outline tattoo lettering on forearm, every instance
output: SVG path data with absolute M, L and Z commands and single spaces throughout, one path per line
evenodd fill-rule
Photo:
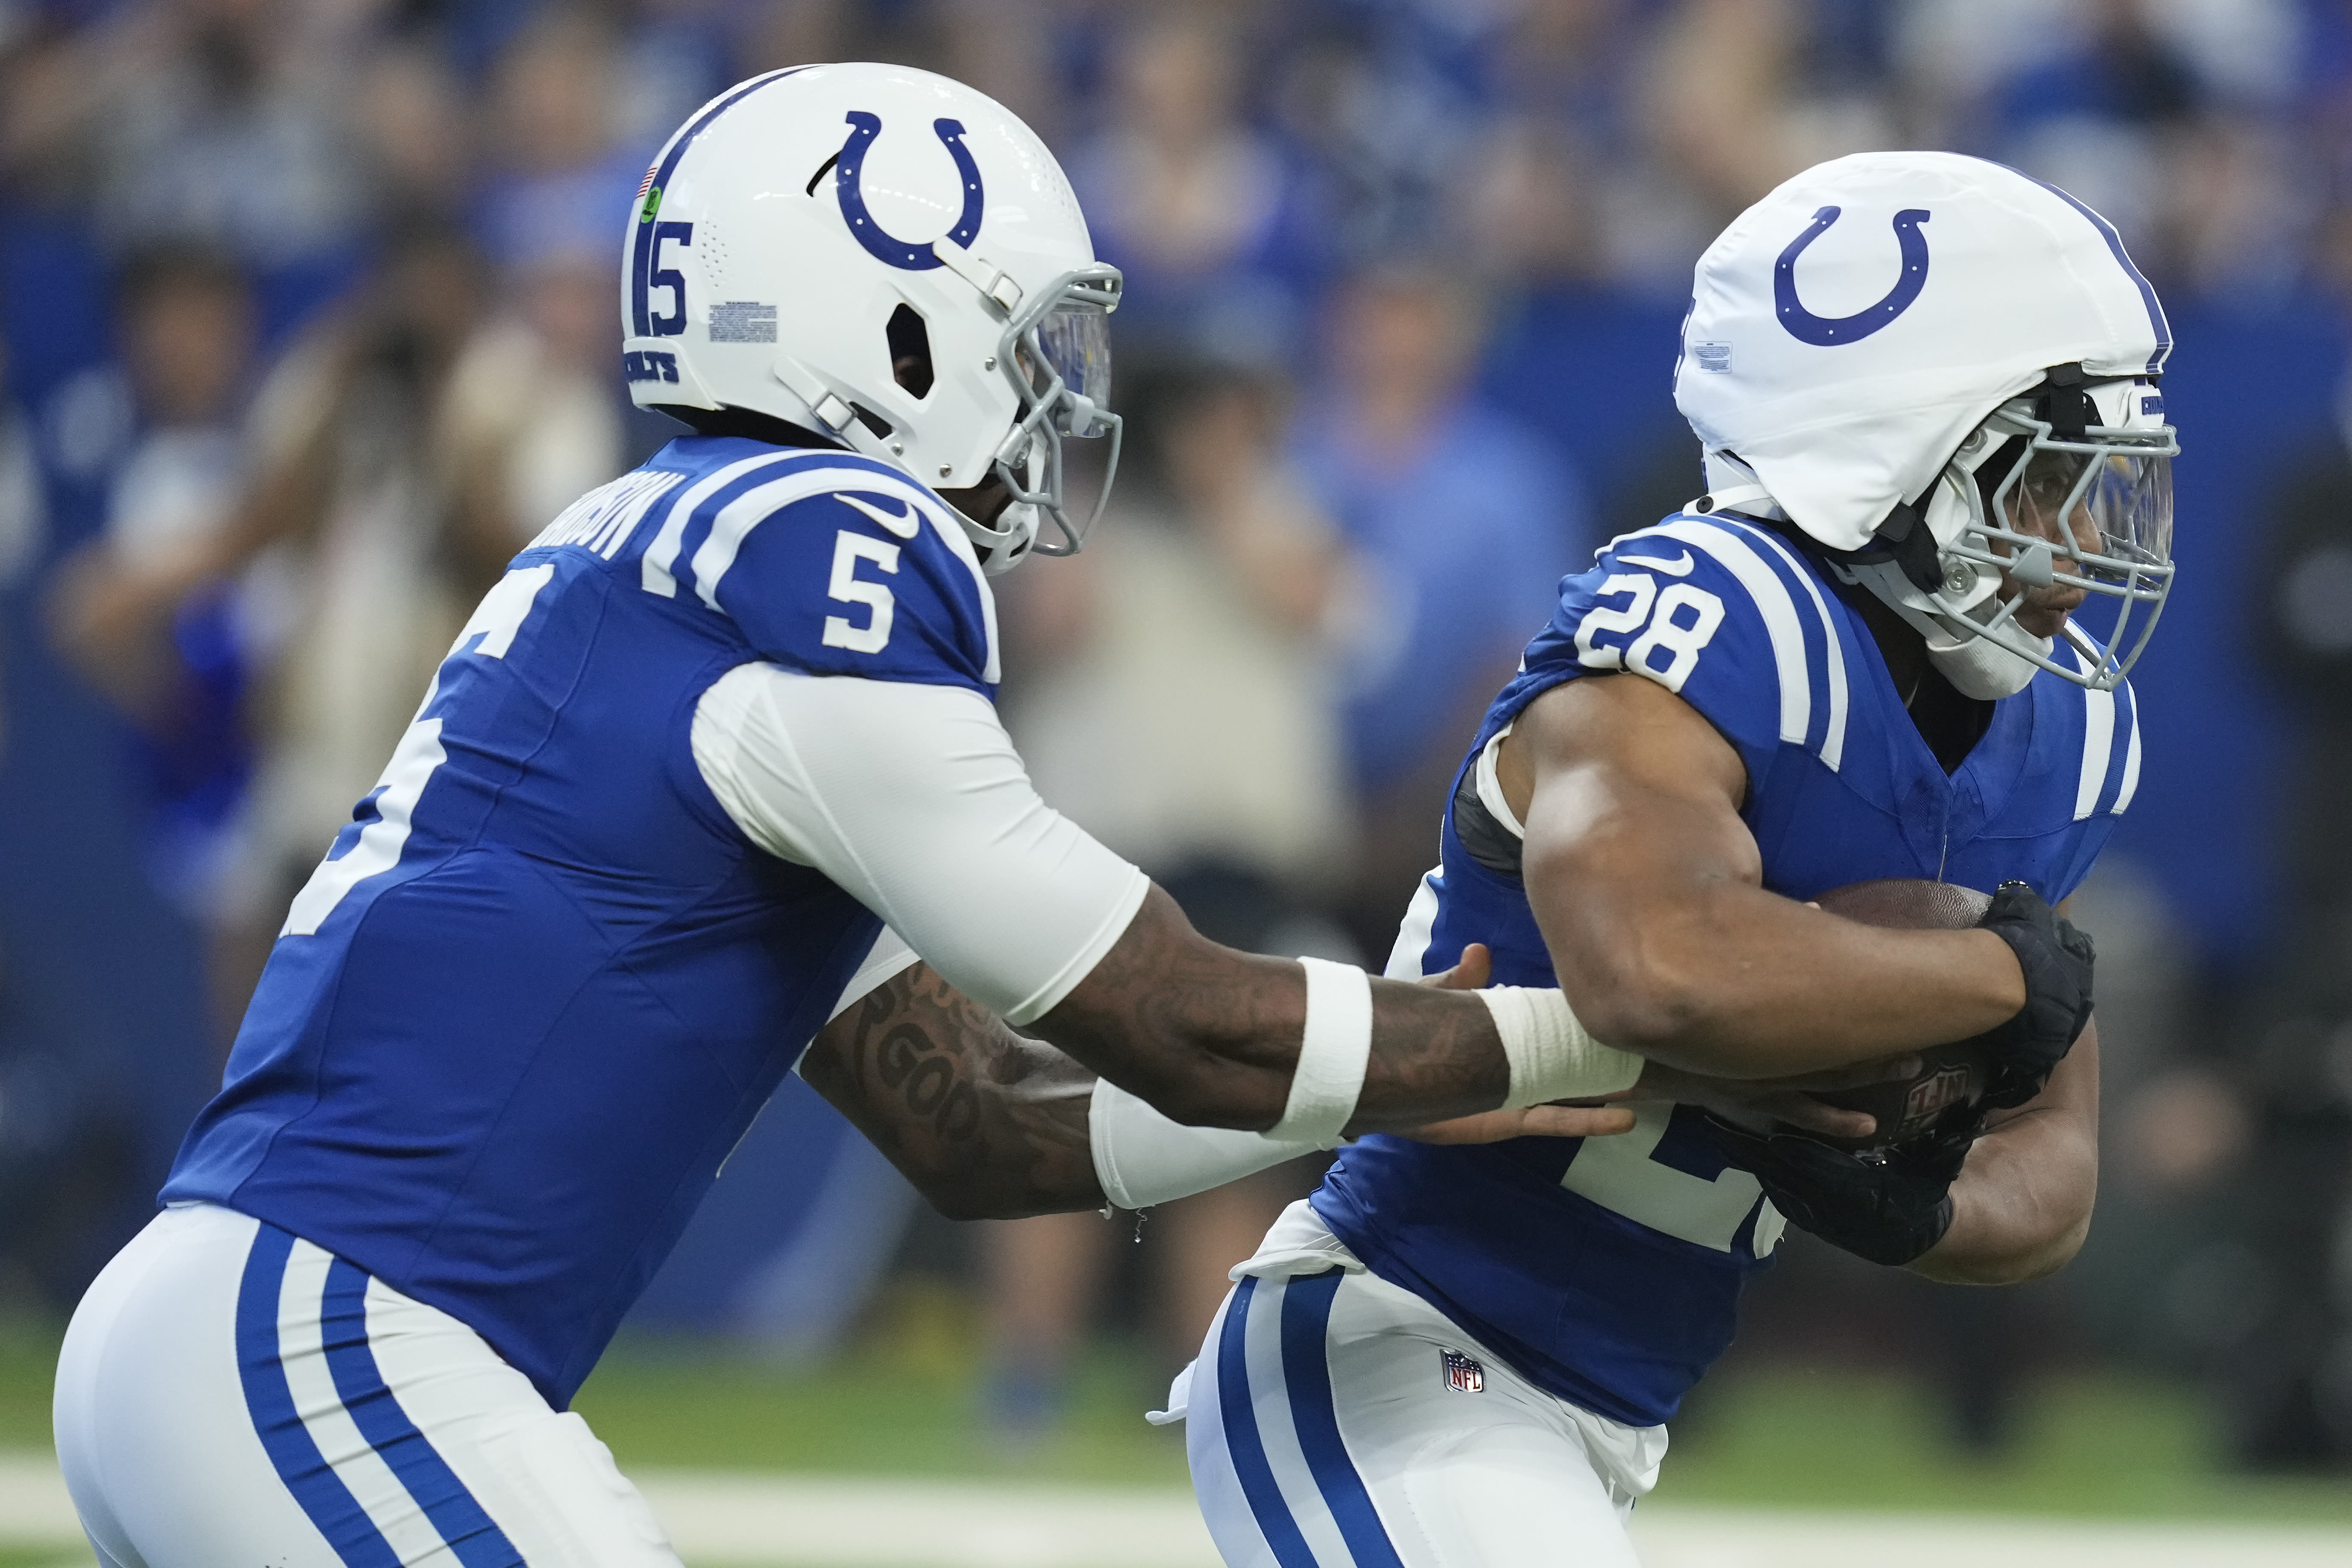
M 822 1035 L 803 1072 L 837 1104 L 944 1210 L 963 1217 L 1043 1212 L 1097 1206 L 1103 1200 L 1093 1171 L 1087 1123 L 1092 1077 L 1050 1048 L 1030 1041 L 919 964 L 872 992 Z
M 877 1051 L 877 1075 L 918 1116 L 929 1120 L 939 1136 L 952 1146 L 967 1144 L 981 1132 L 983 1117 L 978 1091 L 959 1074 L 962 1060 L 935 1051 L 934 1041 L 915 1025 L 902 1022 L 887 1030 Z

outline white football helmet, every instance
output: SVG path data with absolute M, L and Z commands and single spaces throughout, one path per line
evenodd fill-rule
M 923 70 L 872 63 L 782 69 L 735 86 L 699 110 L 667 143 L 647 173 L 629 221 L 621 266 L 625 374 L 638 406 L 751 410 L 830 438 L 943 490 L 976 486 L 995 474 L 1013 496 L 993 526 L 963 519 L 988 571 L 1002 571 L 1026 556 L 1046 518 L 1061 537 L 1038 553 L 1075 552 L 1108 496 L 1118 456 L 1121 422 L 1108 410 L 1110 362 L 1106 318 L 1119 301 L 1120 273 L 1097 260 L 1069 182 L 1044 144 L 1017 117 L 971 88 Z M 1101 490 L 1083 523 L 1074 521 L 1064 499 L 1063 437 L 1111 437 Z
M 1787 520 L 1816 542 L 1845 580 L 1864 585 L 1923 632 L 1937 668 L 1970 696 L 1997 697 L 2022 689 L 2038 667 L 2101 691 L 2118 685 L 2145 647 L 2172 582 L 2170 458 L 2179 450 L 2157 386 L 2172 341 L 2159 302 L 2106 221 L 2063 192 L 2000 165 L 1948 152 L 1874 152 L 1832 160 L 1790 179 L 1738 217 L 1700 258 L 1675 377 L 1676 402 L 1702 440 L 1711 493 L 1693 506 Z M 2071 657 L 2014 622 L 2025 589 L 2063 581 L 2115 606 L 2103 630 L 2066 622 Z

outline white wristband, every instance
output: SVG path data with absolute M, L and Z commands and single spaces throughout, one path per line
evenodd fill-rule
M 1504 1108 L 1518 1108 L 1559 1100 L 1596 1098 L 1632 1088 L 1645 1063 L 1642 1056 L 1608 1047 L 1593 1038 L 1575 1018 L 1563 994 L 1558 989 L 1503 987 L 1476 991 L 1492 1013 L 1510 1071 L 1510 1084 Z
M 1088 1128 L 1095 1169 L 1108 1202 L 1121 1209 L 1139 1209 L 1213 1188 L 1312 1152 L 1320 1145 L 1278 1139 L 1256 1132 L 1180 1124 L 1108 1080 L 1099 1080 L 1089 1104 Z
M 1356 1108 L 1369 1062 L 1373 1016 L 1369 977 L 1357 967 L 1302 956 L 1307 989 L 1306 1019 L 1300 1050 L 1283 1117 L 1265 1135 L 1279 1141 L 1306 1143 L 1318 1148 L 1335 1147 Z

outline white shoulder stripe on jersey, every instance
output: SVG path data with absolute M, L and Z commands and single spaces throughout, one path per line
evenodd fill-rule
M 871 469 L 829 465 L 800 470 L 755 487 L 722 507 L 689 563 L 696 579 L 698 595 L 708 607 L 718 611 L 717 591 L 751 530 L 780 508 L 816 495 L 849 490 L 890 497 L 925 519 L 970 571 L 981 606 L 986 646 L 982 678 L 992 685 L 1002 677 L 993 596 L 970 542 L 960 527 L 942 515 L 942 504 L 909 481 Z M 676 591 L 670 569 L 678 547 L 673 543 L 663 574 Z M 890 530 L 910 538 L 915 531 L 911 524 L 902 530 L 895 522 Z M 652 551 L 646 555 L 649 589 Z M 866 507 L 854 504 L 858 511 L 870 513 Z M 677 524 L 681 539 L 685 524 Z
M 2114 695 L 2111 691 L 2084 689 L 2084 729 L 2077 794 L 2073 818 L 2079 821 L 2091 817 L 2104 790 L 2112 755 L 2116 717 Z M 2088 666 L 2079 653 L 2075 654 L 2077 664 L 2088 674 Z
M 1707 553 L 1731 572 L 1748 591 L 1764 621 L 1773 652 L 1780 689 L 1780 739 L 1803 746 L 1811 722 L 1811 691 L 1803 637 L 1791 596 L 1777 573 L 1749 546 L 1723 525 L 1672 517 L 1643 534 L 1670 537 Z
M 1423 875 L 1400 925 L 1399 932 L 1384 972 L 1385 977 L 1418 981 L 1425 977 L 1425 958 L 1442 899 L 1443 863 Z
M 672 503 L 660 531 L 641 559 L 641 586 L 646 591 L 666 598 L 675 598 L 677 588 L 672 570 L 688 525 L 701 504 L 719 490 L 768 466 L 810 455 L 801 450 L 784 450 L 740 460 L 726 465 L 697 482 Z
M 2129 695 L 2130 725 L 2124 769 L 2116 800 L 2110 809 L 2111 814 L 2122 815 L 2135 795 L 2139 779 L 2142 756 L 2140 730 L 2137 720 L 2137 693 L 2127 684 L 2121 688 Z
M 696 593 L 707 608 L 718 611 L 717 586 L 734 562 L 751 530 L 779 510 L 796 502 L 840 489 L 842 475 L 839 470 L 823 468 L 799 471 L 759 485 L 739 495 L 716 513 L 708 532 L 689 562 L 696 580 Z
M 1786 545 L 1768 530 L 1742 525 L 1739 530 L 1777 552 L 1809 595 L 1820 619 L 1825 642 L 1829 709 L 1827 727 L 1819 756 L 1822 763 L 1833 772 L 1840 769 L 1847 726 L 1849 689 L 1842 643 L 1836 623 L 1814 579 Z

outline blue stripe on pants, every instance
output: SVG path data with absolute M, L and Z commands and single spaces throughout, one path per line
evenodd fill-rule
M 1403 1568 L 1361 1479 L 1348 1454 L 1338 1426 L 1328 1363 L 1327 1336 L 1335 1294 L 1346 1274 L 1337 1266 L 1325 1273 L 1289 1280 L 1284 1293 L 1280 1320 L 1282 1361 L 1291 1410 L 1300 1446 L 1314 1479 L 1358 1568 Z
M 347 1568 L 400 1568 L 398 1557 L 340 1477 L 331 1469 L 296 1409 L 280 1357 L 278 1326 L 281 1287 L 295 1238 L 264 1222 L 258 1225 L 243 1272 L 236 1311 L 236 1339 L 241 1382 L 254 1427 L 278 1476 Z
M 370 1276 L 340 1258 L 331 1262 L 323 1298 L 322 1341 L 337 1392 L 364 1438 L 391 1469 L 465 1568 L 525 1568 L 524 1560 L 409 1417 L 382 1377 L 368 1339 L 365 1298 Z
M 1245 1354 L 1247 1320 L 1257 1281 L 1247 1276 L 1239 1281 L 1227 1305 L 1218 1347 L 1217 1380 L 1221 1416 L 1228 1451 L 1243 1490 L 1259 1527 L 1281 1568 L 1317 1568 L 1316 1561 L 1280 1491 L 1266 1458 L 1248 1381 Z

